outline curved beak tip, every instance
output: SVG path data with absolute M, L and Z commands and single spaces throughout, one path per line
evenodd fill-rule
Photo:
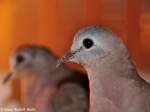
M 68 61 L 73 58 L 73 57 L 75 53 L 76 52 L 71 53 L 73 52 L 70 52 L 68 53 L 57 61 L 56 68 L 60 67 L 64 62 Z

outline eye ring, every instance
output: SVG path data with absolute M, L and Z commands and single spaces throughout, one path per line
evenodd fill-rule
M 94 44 L 93 40 L 92 40 L 88 38 L 87 38 L 83 40 L 83 45 L 86 49 L 90 49 Z

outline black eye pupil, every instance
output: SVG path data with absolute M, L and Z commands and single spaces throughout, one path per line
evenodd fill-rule
M 90 39 L 84 39 L 83 42 L 84 47 L 88 49 L 92 47 L 93 45 L 93 41 Z
M 23 62 L 24 61 L 24 57 L 22 55 L 18 55 L 16 58 L 17 63 L 19 64 Z

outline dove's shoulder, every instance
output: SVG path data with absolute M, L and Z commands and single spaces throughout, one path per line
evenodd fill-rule
M 141 75 L 142 74 L 139 74 L 137 66 L 133 59 L 132 59 L 130 55 L 128 58 L 128 71 L 126 72 L 130 75 L 127 75 L 129 79 L 131 79 L 135 80 L 136 83 L 134 84 L 139 84 L 137 85 L 141 87 L 144 88 L 142 87 L 150 89 L 150 83 L 147 82 Z

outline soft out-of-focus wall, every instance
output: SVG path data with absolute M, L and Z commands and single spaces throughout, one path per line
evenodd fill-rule
M 12 32 L 14 21 L 13 16 L 14 6 L 14 2 L 10 0 L 1 0 L 0 3 L 0 69 L 1 71 L 5 71 L 5 70 L 8 65 L 8 60 L 7 62 L 12 46 L 12 42 L 13 30 Z
M 149 0 L 89 0 L 1 0 L 0 3 L 0 65 L 1 69 L 8 69 L 8 62 L 7 60 L 11 51 L 20 45 L 26 43 L 30 43 L 43 44 L 47 46 L 52 49 L 55 53 L 59 55 L 63 55 L 69 48 L 71 44 L 74 33 L 80 28 L 87 25 L 102 25 L 110 27 L 122 37 L 129 49 L 129 50 L 138 66 L 139 67 L 146 70 L 150 69 L 150 36 L 149 28 L 150 30 L 150 5 Z
M 8 70 L 8 59 L 12 51 L 20 45 L 30 43 L 46 45 L 51 49 L 58 55 L 60 56 L 69 50 L 73 37 L 74 33 L 80 28 L 84 26 L 91 25 L 100 25 L 109 27 L 119 34 L 126 44 L 135 62 L 140 69 L 150 76 L 150 14 L 150 0 L 0 0 L 0 71 L 4 71 Z M 14 95 L 15 99 L 19 99 L 19 91 L 18 86 L 14 86 L 16 94 Z

